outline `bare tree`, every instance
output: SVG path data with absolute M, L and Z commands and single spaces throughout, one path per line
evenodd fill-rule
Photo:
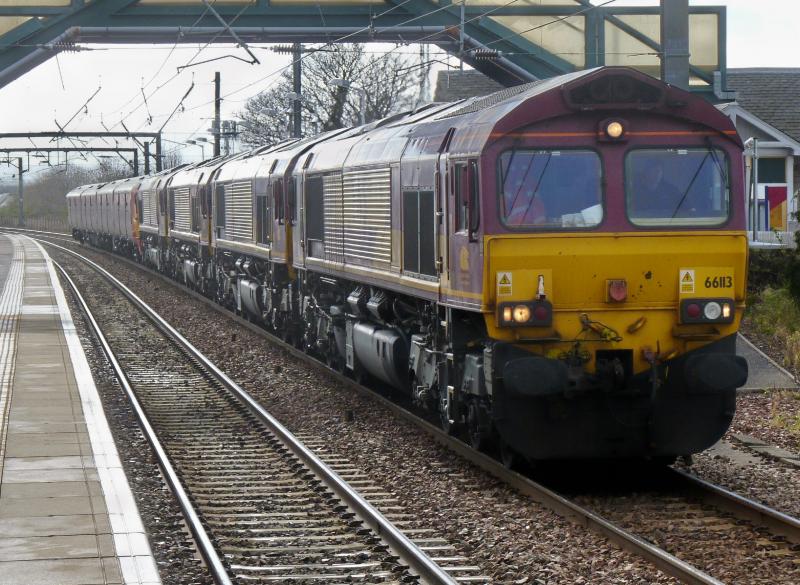
M 173 149 L 164 154 L 162 160 L 162 168 L 167 169 L 180 165 L 183 161 L 181 153 L 177 149 Z
M 360 102 L 358 92 L 331 84 L 332 79 L 344 79 L 366 91 L 365 120 L 369 122 L 410 107 L 414 103 L 419 84 L 415 58 L 396 53 L 380 54 L 368 54 L 363 45 L 336 45 L 314 53 L 303 60 L 302 91 L 302 113 L 304 134 L 307 135 L 357 124 L 359 120 Z M 272 144 L 291 136 L 292 83 L 291 72 L 288 68 L 270 89 L 250 99 L 238 115 L 243 128 L 241 141 L 251 146 Z

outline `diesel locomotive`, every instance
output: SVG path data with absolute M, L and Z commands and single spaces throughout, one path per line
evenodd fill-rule
M 672 458 L 702 451 L 723 436 L 735 412 L 735 390 L 747 380 L 747 363 L 735 354 L 735 337 L 744 307 L 747 259 L 742 144 L 730 120 L 706 100 L 627 68 L 605 67 L 561 76 L 454 103 L 434 103 L 368 124 L 171 169 L 155 175 L 78 188 L 66 195 L 74 238 L 133 257 L 211 297 L 357 379 L 374 378 L 407 394 L 420 406 L 436 412 L 445 430 L 464 433 L 476 448 L 497 443 L 505 461 L 586 458 Z

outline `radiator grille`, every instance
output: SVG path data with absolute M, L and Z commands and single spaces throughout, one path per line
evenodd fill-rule
M 324 217 L 324 241 L 325 259 L 336 262 L 343 262 L 343 253 L 344 231 L 342 191 L 342 175 L 340 171 L 323 176 Z
M 344 173 L 343 182 L 343 201 L 344 249 L 345 261 L 360 264 L 367 262 L 388 266 L 391 259 L 391 172 L 389 168 L 351 171 Z
M 191 231 L 190 189 L 190 187 L 181 187 L 173 189 L 174 205 L 174 229 L 177 231 L 187 232 Z
M 142 192 L 142 224 L 148 226 L 157 227 L 158 223 L 158 199 L 156 190 L 146 190 Z
M 252 184 L 249 180 L 233 183 L 225 186 L 225 229 L 226 239 L 237 241 L 244 241 L 251 242 L 253 238 L 253 199 Z

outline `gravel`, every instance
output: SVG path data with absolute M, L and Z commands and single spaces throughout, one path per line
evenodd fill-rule
M 800 519 L 800 470 L 755 454 L 747 448 L 730 443 L 732 452 L 728 455 L 713 454 L 708 452 L 695 455 L 693 467 L 687 468 L 679 462 L 678 467 L 708 481 L 719 485 L 746 497 Z
M 179 289 L 152 276 L 84 249 L 85 253 L 119 277 L 243 387 L 247 389 L 296 434 L 303 433 L 326 439 L 330 449 L 348 458 L 377 483 L 397 495 L 404 507 L 448 540 L 459 545 L 466 555 L 497 583 L 668 583 L 676 582 L 647 563 L 578 526 L 572 524 L 501 483 L 434 442 L 429 436 L 369 399 L 356 394 L 328 376 L 314 370 L 266 340 L 202 304 Z
M 755 393 L 740 395 L 737 400 L 737 411 L 729 433 L 738 433 L 752 436 L 768 444 L 777 446 L 796 453 L 800 453 L 800 392 L 788 390 L 774 390 L 761 393 Z
M 196 554 L 196 549 L 184 523 L 182 511 L 159 471 L 156 457 L 140 429 L 137 419 L 104 354 L 96 339 L 86 326 L 83 314 L 70 291 L 68 283 L 62 282 L 78 333 L 85 351 L 121 461 L 138 507 L 162 581 L 164 585 L 213 585 L 214 581 Z

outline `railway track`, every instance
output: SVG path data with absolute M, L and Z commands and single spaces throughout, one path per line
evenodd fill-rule
M 106 285 L 84 272 L 71 271 L 88 296 L 85 300 L 71 277 L 63 272 L 121 382 L 130 395 L 141 420 L 206 562 L 219 583 L 328 583 L 357 582 L 453 584 L 457 582 L 487 582 L 480 569 L 455 553 L 454 547 L 406 515 L 391 494 L 385 493 L 344 459 L 316 444 L 318 455 L 290 433 L 127 288 L 88 259 L 80 257 L 108 280 Z
M 561 515 L 607 537 L 621 547 L 648 560 L 665 572 L 686 583 L 716 584 L 726 582 L 722 576 L 730 565 L 752 557 L 759 562 L 772 563 L 783 571 L 780 576 L 766 573 L 765 580 L 756 577 L 753 582 L 797 582 L 800 578 L 800 521 L 685 473 L 673 469 L 665 470 L 663 478 L 669 489 L 655 498 L 648 492 L 634 497 L 607 495 L 600 497 L 579 496 L 570 498 L 505 468 L 492 458 L 476 451 L 405 409 L 331 370 L 324 365 L 272 336 L 256 325 L 236 316 L 194 292 L 187 291 L 199 300 L 284 348 L 313 367 L 381 403 L 399 416 L 411 421 L 438 441 L 501 480 Z M 753 546 L 747 549 L 733 547 L 724 530 L 744 530 Z M 135 263 L 129 263 L 168 282 L 172 281 Z M 701 541 L 692 540 L 702 532 Z M 680 558 L 694 560 L 695 565 Z M 683 532 L 675 531 L 680 526 Z
M 649 486 L 635 491 L 604 493 L 602 488 L 593 488 L 591 494 L 572 496 L 573 501 L 592 510 L 617 525 L 644 538 L 650 542 L 681 557 L 685 561 L 702 568 L 722 582 L 731 583 L 744 582 L 742 576 L 747 575 L 746 583 L 769 585 L 781 583 L 792 584 L 800 582 L 800 524 L 797 520 L 691 476 L 675 470 L 664 470 L 646 479 Z

